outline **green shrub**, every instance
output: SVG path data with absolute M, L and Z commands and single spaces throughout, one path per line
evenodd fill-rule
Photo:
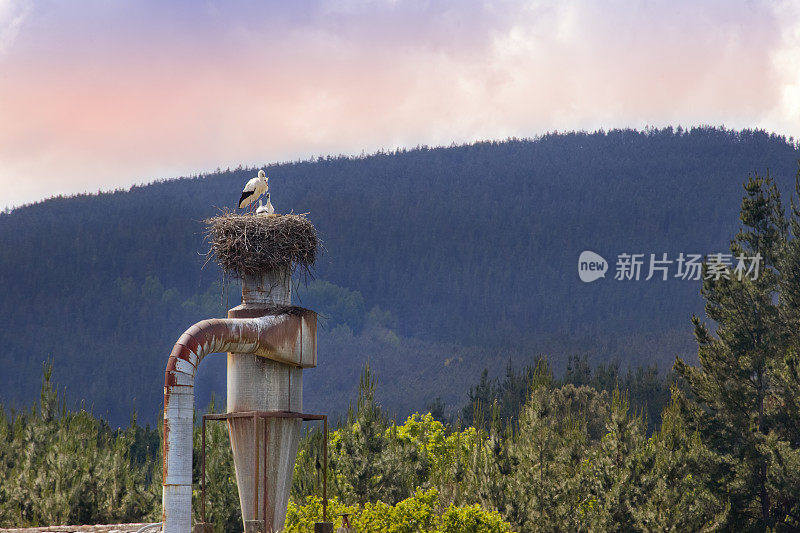
M 441 513 L 438 490 L 434 489 L 424 491 L 418 488 L 413 496 L 392 505 L 380 501 L 367 503 L 362 508 L 342 505 L 336 497 L 329 500 L 328 521 L 337 521 L 342 513 L 351 514 L 351 525 L 359 532 L 384 533 L 511 533 L 511 526 L 495 511 L 488 511 L 477 505 L 462 507 L 451 505 Z M 293 502 L 289 502 L 285 533 L 305 533 L 313 530 L 314 523 L 322 520 L 322 504 L 320 499 L 314 496 L 309 496 L 304 505 L 297 505 Z
M 498 512 L 494 511 L 487 511 L 476 504 L 471 506 L 459 507 L 451 505 L 444 513 L 441 518 L 441 521 L 436 533 L 509 533 L 512 531 L 510 525 L 504 521 Z

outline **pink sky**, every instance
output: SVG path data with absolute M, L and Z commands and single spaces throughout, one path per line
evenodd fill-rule
M 0 209 L 60 194 L 113 189 L 164 178 L 327 154 L 356 154 L 404 146 L 447 144 L 513 136 L 528 137 L 555 130 L 710 124 L 738 128 L 761 128 L 800 138 L 800 2 L 718 1 L 551 1 L 519 2 L 354 0 L 262 3 L 239 1 L 156 2 L 151 0 L 61 1 L 0 0 Z

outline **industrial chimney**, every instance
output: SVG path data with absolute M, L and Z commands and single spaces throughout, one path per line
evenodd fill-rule
M 204 320 L 188 329 L 177 342 L 169 359 L 165 377 L 164 423 L 163 532 L 168 533 L 186 533 L 191 530 L 193 389 L 194 377 L 199 362 L 209 353 L 227 352 L 227 413 L 216 417 L 227 419 L 245 530 L 273 533 L 283 529 L 301 428 L 303 369 L 316 366 L 316 313 L 291 305 L 292 273 L 296 268 L 308 268 L 314 263 L 318 243 L 315 228 L 305 217 L 297 215 L 245 215 L 225 214 L 208 220 L 211 252 L 224 272 L 239 277 L 242 282 L 242 304 L 230 310 L 227 319 Z

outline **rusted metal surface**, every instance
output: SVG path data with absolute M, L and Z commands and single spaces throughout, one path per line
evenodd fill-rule
M 227 412 L 248 411 L 302 411 L 303 368 L 251 355 L 229 354 L 227 372 Z
M 301 420 L 295 417 L 272 418 L 266 422 L 266 427 L 261 425 L 262 437 L 257 439 L 251 422 L 235 415 L 240 412 L 293 410 L 302 413 L 302 368 L 252 355 L 229 353 L 227 377 L 227 412 L 232 415 L 228 423 L 242 513 L 248 520 L 253 516 L 266 515 L 265 526 L 267 532 L 281 530 L 283 526 L 296 453 L 300 438 Z M 267 433 L 266 452 L 260 455 L 264 466 L 259 465 L 258 470 L 268 475 L 258 475 L 254 466 L 254 459 Z M 259 495 L 266 497 L 267 505 L 261 500 L 252 499 L 257 483 Z
M 165 387 L 182 386 L 192 386 L 195 372 L 201 359 L 210 353 L 227 352 L 251 354 L 304 368 L 316 366 L 316 344 L 309 338 L 304 342 L 304 337 L 316 337 L 316 313 L 309 311 L 302 316 L 292 314 L 270 315 L 246 319 L 213 319 L 201 321 L 188 329 L 175 344 L 168 360 L 165 375 Z
M 316 365 L 316 354 L 307 353 L 316 346 L 304 348 L 302 342 L 304 323 L 312 322 L 316 325 L 315 314 L 310 312 L 303 315 L 292 314 L 270 315 L 253 318 L 210 319 L 199 322 L 188 329 L 175 344 L 168 360 L 165 375 L 164 404 L 164 450 L 163 493 L 162 498 L 164 531 L 170 533 L 185 533 L 191 530 L 191 475 L 192 453 L 191 446 L 194 403 L 194 378 L 199 363 L 207 354 L 219 352 L 234 352 L 238 354 L 254 354 L 261 358 L 289 363 L 296 368 Z M 294 343 L 290 337 L 294 333 Z
M 237 418 L 251 418 L 255 416 L 266 418 L 291 418 L 304 420 L 308 421 L 313 420 L 326 420 L 328 415 L 306 413 L 290 411 L 245 411 L 241 412 L 214 413 L 203 415 L 206 420 L 225 420 Z
M 237 307 L 228 312 L 229 319 L 250 318 L 254 315 L 262 317 L 266 311 L 271 316 L 281 317 L 281 321 L 277 321 L 271 327 L 269 342 L 261 342 L 254 350 L 246 352 L 239 352 L 235 350 L 227 350 L 236 353 L 251 353 L 277 361 L 305 368 L 315 367 L 317 363 L 316 354 L 317 314 L 313 311 L 296 307 L 274 308 L 257 308 Z
M 302 307 L 289 305 L 263 306 L 247 306 L 241 305 L 228 310 L 228 318 L 255 318 L 267 315 L 278 315 L 285 314 L 301 316 L 316 316 L 315 312 Z
M 245 305 L 261 306 L 270 305 L 287 305 L 291 300 L 291 272 L 289 267 L 265 273 L 261 275 L 246 275 L 242 277 L 242 300 Z
M 264 431 L 263 446 L 264 468 L 262 469 L 263 473 L 263 478 L 262 482 L 264 487 L 267 487 L 268 477 L 267 459 L 269 450 L 268 451 L 269 433 L 269 426 L 266 419 L 264 419 Z M 267 494 L 265 489 L 264 495 L 263 510 L 263 517 L 262 519 L 266 525 L 271 517 L 268 516 L 269 503 Z M 254 501 L 254 508 L 258 507 L 257 498 Z M 258 457 L 256 457 L 256 462 L 258 462 Z
M 258 521 L 258 509 L 259 499 L 258 495 L 259 489 L 259 478 L 258 474 L 259 470 L 259 458 L 258 435 L 258 418 L 254 416 L 253 419 L 253 452 L 255 457 L 254 464 L 254 482 L 253 484 L 254 496 L 252 504 L 253 512 L 253 521 Z
M 259 520 L 245 520 L 244 533 L 265 533 L 265 525 L 263 521 Z
M 221 420 L 242 422 L 237 428 L 253 428 L 253 435 L 239 436 L 247 440 L 251 439 L 254 453 L 250 456 L 253 462 L 251 471 L 254 479 L 252 484 L 253 498 L 245 506 L 246 499 L 242 499 L 242 504 L 245 522 L 258 522 L 262 523 L 266 533 L 272 533 L 280 530 L 283 526 L 284 516 L 276 516 L 276 505 L 283 502 L 270 501 L 270 494 L 276 495 L 274 484 L 270 485 L 268 481 L 269 457 L 268 452 L 273 445 L 270 435 L 270 419 L 318 420 L 323 422 L 323 521 L 327 521 L 327 473 L 328 465 L 327 458 L 328 434 L 327 415 L 285 411 L 240 411 L 221 414 L 207 414 L 203 416 L 202 426 L 203 430 L 202 441 L 203 464 L 205 464 L 206 448 L 205 432 L 207 420 Z M 201 483 L 201 508 L 205 510 L 206 490 L 205 470 L 203 467 Z M 240 484 L 239 488 L 240 494 L 248 492 Z M 262 451 L 263 467 L 259 455 L 259 447 Z M 263 435 L 260 448 L 258 434 Z M 241 479 L 238 475 L 241 467 L 237 464 L 237 476 Z M 246 518 L 252 512 L 253 521 Z M 263 490 L 258 489 L 260 483 Z M 259 420 L 264 425 L 258 425 Z
M 187 485 L 164 484 L 162 490 L 162 500 L 163 510 L 162 512 L 164 525 L 163 530 L 165 533 L 170 531 L 175 532 L 186 532 L 191 531 L 191 513 L 192 489 L 191 484 Z

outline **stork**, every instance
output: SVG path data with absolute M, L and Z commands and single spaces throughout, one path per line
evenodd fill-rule
M 269 216 L 274 215 L 274 208 L 271 203 L 270 198 L 270 193 L 266 194 L 267 201 L 267 205 L 262 205 L 262 201 L 263 200 L 259 199 L 259 205 L 256 210 L 256 214 L 259 215 Z
M 267 200 L 266 207 L 266 211 L 268 215 L 272 215 L 276 212 L 275 211 L 270 199 L 270 193 L 266 193 L 266 202 Z
M 251 207 L 259 197 L 268 191 L 268 179 L 263 169 L 258 171 L 258 176 L 249 180 L 244 187 L 238 204 L 239 208 Z

